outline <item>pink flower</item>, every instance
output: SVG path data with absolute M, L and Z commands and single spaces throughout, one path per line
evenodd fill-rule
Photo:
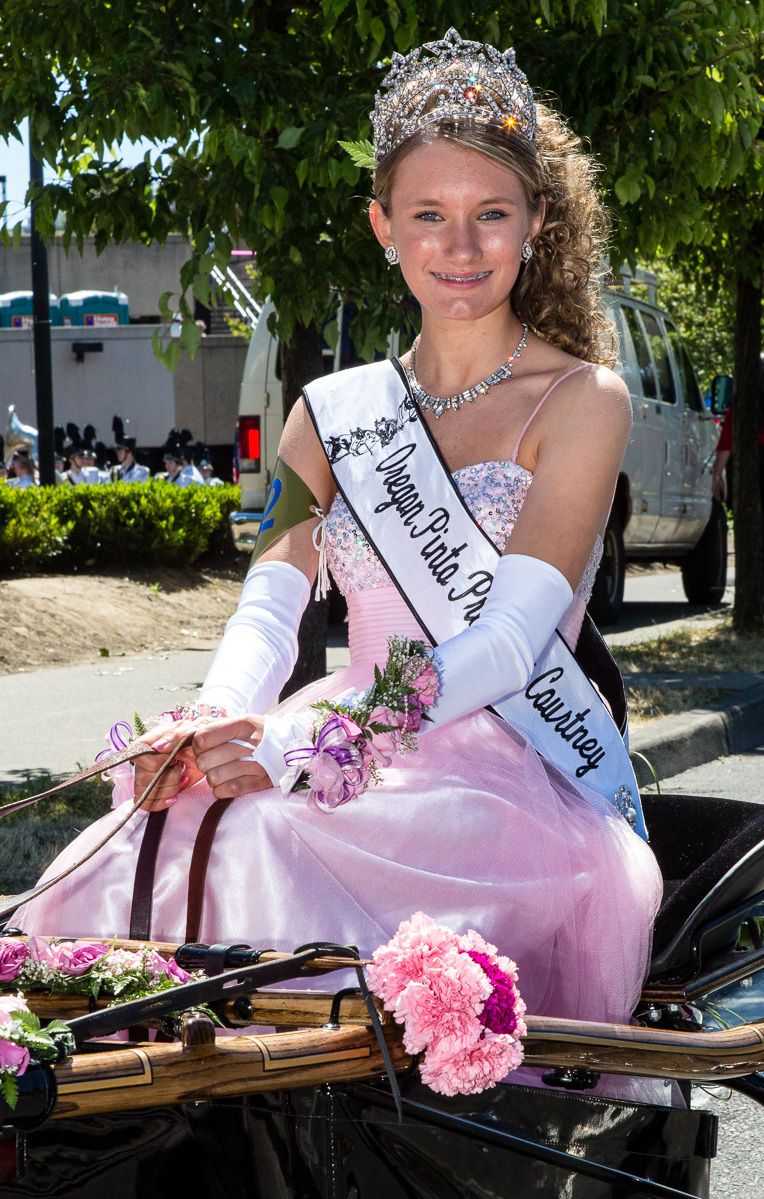
M 363 752 L 368 753 L 384 767 L 389 767 L 400 746 L 401 740 L 401 733 L 398 727 L 398 714 L 386 708 L 380 707 L 373 710 L 369 718 L 369 724 L 378 724 L 395 726 L 391 731 L 374 733 L 371 742 L 366 742 Z
M 411 684 L 417 692 L 420 703 L 425 707 L 432 706 L 434 703 L 439 691 L 439 684 L 436 671 L 431 661 Z
M 17 1075 L 22 1075 L 27 1068 L 30 1058 L 29 1051 L 9 1040 L 0 1037 L 0 1071 L 10 1070 Z
M 25 1000 L 22 996 L 5 995 L 0 997 L 0 1024 L 6 1024 L 10 1022 L 14 1014 L 18 1012 L 28 1012 L 29 1010 Z
M 178 984 L 182 984 L 190 981 L 191 975 L 181 968 L 177 963 L 174 958 L 164 959 L 159 953 L 155 951 L 147 959 L 147 964 L 154 978 L 164 975 Z
M 496 946 L 486 942 L 482 936 L 474 930 L 469 929 L 466 933 L 458 937 L 459 948 L 464 952 L 468 953 L 473 951 L 484 954 L 490 958 L 493 963 L 496 963 L 498 950 Z M 506 962 L 510 959 L 504 959 Z
M 30 953 L 27 943 L 13 938 L 0 938 L 0 981 L 5 982 L 15 979 Z
M 479 1016 L 484 1002 L 491 993 L 491 986 L 481 968 L 466 955 L 457 953 L 441 965 L 431 959 L 423 981 L 411 981 L 398 998 L 394 1011 L 396 1021 L 405 1023 L 404 1044 L 409 1053 L 417 1053 L 426 1048 L 431 1048 L 449 1057 L 475 1043 L 482 1034 L 482 1026 Z
M 139 952 L 135 952 L 120 948 L 112 950 L 109 954 L 104 963 L 104 969 L 110 974 L 114 974 L 142 968 L 142 954 Z
M 421 1066 L 421 1076 L 424 1083 L 439 1093 L 451 1096 L 458 1094 L 476 1094 L 495 1085 L 510 1072 L 521 1064 L 523 1057 L 523 1048 L 513 1037 L 504 1035 L 496 1036 L 487 1031 L 483 1038 L 475 1044 L 450 1057 L 429 1050 Z
M 338 806 L 346 796 L 346 782 L 342 768 L 333 756 L 327 752 L 316 754 L 309 759 L 305 767 L 311 781 L 310 790 L 320 802 L 330 807 Z
M 368 968 L 369 986 L 383 1001 L 386 1008 L 392 1010 L 399 996 L 408 983 L 422 979 L 432 958 L 451 960 L 459 949 L 456 935 L 446 927 L 438 925 L 426 914 L 418 911 L 407 921 L 401 922 L 393 938 L 385 945 L 377 949 L 373 955 L 374 964 Z
M 41 952 L 38 960 L 44 961 L 54 969 L 69 975 L 81 975 L 90 970 L 92 966 L 109 952 L 109 946 L 101 943 L 81 941 L 50 944 L 43 942 L 47 950 Z M 35 951 L 38 943 L 43 938 L 35 938 Z
M 418 733 L 421 727 L 422 721 L 422 707 L 417 697 L 409 696 L 407 709 L 396 713 L 396 717 L 402 733 L 407 732 Z

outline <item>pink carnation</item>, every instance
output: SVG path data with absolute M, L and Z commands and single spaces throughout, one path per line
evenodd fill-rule
M 400 995 L 394 1010 L 396 1022 L 405 1022 L 404 1045 L 409 1053 L 418 1053 L 428 1047 L 441 1051 L 449 1057 L 474 1043 L 481 1036 L 482 1026 L 479 1017 L 484 1002 L 491 993 L 491 986 L 481 968 L 466 955 L 457 953 L 441 964 L 436 959 L 429 962 L 424 980 L 410 982 Z
M 10 1022 L 14 1014 L 18 1012 L 28 1012 L 29 1009 L 25 1000 L 22 996 L 7 995 L 0 997 L 0 1024 L 5 1024 Z
M 9 1040 L 0 1037 L 0 1071 L 10 1070 L 17 1075 L 22 1075 L 26 1070 L 30 1060 L 29 1050 L 20 1046 Z
M 523 1048 L 513 1037 L 506 1035 L 496 1036 L 487 1031 L 481 1040 L 451 1057 L 437 1052 L 428 1051 L 421 1066 L 421 1076 L 424 1083 L 439 1093 L 451 1096 L 458 1094 L 476 1094 L 495 1085 L 510 1072 L 521 1064 L 523 1057 Z
M 368 968 L 369 985 L 376 995 L 383 1000 L 385 1007 L 392 1010 L 402 991 L 410 982 L 421 980 L 432 958 L 453 958 L 458 948 L 457 936 L 446 927 L 438 925 L 426 914 L 418 911 L 408 920 L 401 923 L 392 939 L 373 953 L 374 964 Z
M 27 943 L 13 938 L 0 938 L 0 981 L 5 982 L 14 980 L 30 953 Z

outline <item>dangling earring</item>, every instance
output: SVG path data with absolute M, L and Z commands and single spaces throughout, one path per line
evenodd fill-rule
M 394 244 L 391 244 L 386 247 L 384 252 L 388 265 L 388 270 L 390 266 L 398 264 L 400 260 L 397 249 Z
M 534 251 L 532 246 L 528 241 L 524 241 L 521 248 L 521 257 L 523 262 L 527 263 L 533 255 Z

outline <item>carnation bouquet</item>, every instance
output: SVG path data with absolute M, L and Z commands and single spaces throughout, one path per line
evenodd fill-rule
M 424 1054 L 420 1067 L 422 1080 L 437 1092 L 447 1095 L 478 1093 L 497 1084 L 508 1073 L 519 1066 L 524 1056 L 519 1039 L 528 1031 L 522 1019 L 526 1009 L 517 987 L 517 965 L 471 929 L 461 937 L 420 911 L 401 924 L 391 941 L 374 952 L 372 965 L 368 967 L 369 985 L 398 1023 L 404 1024 L 404 1045 L 409 1054 Z
M 383 672 L 375 664 L 374 683 L 366 691 L 333 701 L 320 701 L 310 706 L 318 713 L 309 738 L 290 741 L 283 756 L 288 769 L 280 783 L 284 795 L 294 790 L 307 790 L 320 809 L 330 811 L 362 793 L 371 782 L 381 782 L 380 768 L 390 767 L 394 755 L 417 750 L 417 734 L 438 694 L 439 683 L 434 662 L 426 645 L 421 641 L 396 636 L 388 638 L 388 658 Z

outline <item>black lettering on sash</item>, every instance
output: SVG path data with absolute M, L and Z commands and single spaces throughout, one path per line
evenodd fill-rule
M 532 706 L 546 723 L 550 724 L 562 739 L 570 744 L 584 761 L 575 771 L 576 777 L 582 778 L 591 770 L 596 770 L 605 753 L 597 738 L 591 735 L 584 722 L 591 709 L 587 708 L 573 716 L 571 708 L 561 717 L 560 710 L 566 705 L 553 684 L 559 683 L 565 674 L 564 667 L 557 666 L 539 675 L 530 681 L 525 691 L 526 698 L 532 701 Z M 540 689 L 542 684 L 548 684 L 544 689 Z

